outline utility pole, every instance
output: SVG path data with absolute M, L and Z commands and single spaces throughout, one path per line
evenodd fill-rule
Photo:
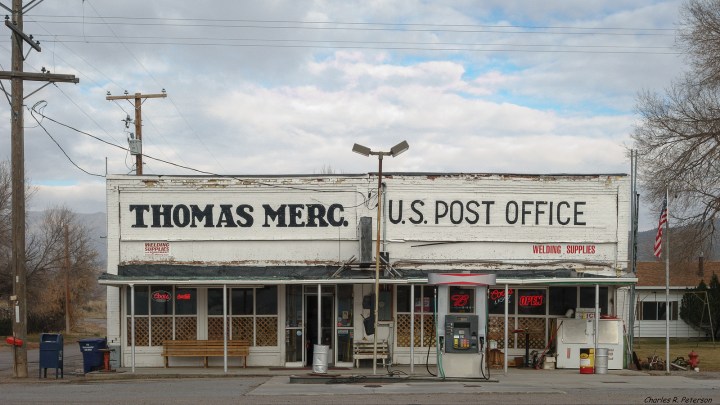
M 106 100 L 134 100 L 135 116 L 135 136 L 142 146 L 142 119 L 141 106 L 145 99 L 152 98 L 163 98 L 167 97 L 164 88 L 161 94 L 146 94 L 136 93 L 133 95 L 128 95 L 126 91 L 124 96 L 115 96 L 107 95 Z M 142 153 L 140 149 L 140 153 L 136 153 L 136 175 L 141 176 L 143 173 L 142 158 Z
M 70 285 L 69 281 L 70 267 L 69 242 L 69 231 L 67 221 L 64 224 L 64 240 L 65 256 L 64 260 L 65 274 L 65 313 L 66 333 L 69 334 L 71 333 L 71 318 L 70 295 Z
M 33 0 L 24 8 L 21 0 L 12 0 L 12 9 L 0 4 L 0 6 L 12 14 L 12 20 L 5 19 L 5 24 L 12 32 L 12 52 L 11 71 L 0 71 L 0 79 L 11 79 L 11 127 L 12 227 L 12 264 L 14 272 L 13 287 L 14 310 L 13 337 L 23 342 L 14 352 L 13 377 L 28 378 L 28 371 L 26 338 L 27 334 L 27 302 L 25 238 L 25 195 L 24 172 L 24 120 L 23 116 L 24 80 L 41 81 L 47 82 L 43 87 L 53 82 L 68 82 L 79 83 L 78 79 L 71 75 L 59 75 L 47 73 L 23 73 L 24 63 L 23 45 L 25 41 L 36 51 L 41 52 L 39 44 L 23 33 L 23 13 L 40 4 Z

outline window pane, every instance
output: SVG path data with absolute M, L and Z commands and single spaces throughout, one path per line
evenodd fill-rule
M 257 307 L 257 315 L 275 315 L 278 313 L 277 294 L 277 286 L 269 286 L 262 288 L 256 289 L 257 299 L 256 303 Z
M 231 307 L 233 315 L 253 315 L 253 289 L 249 288 L 243 288 L 241 289 L 232 289 L 231 294 Z
M 380 321 L 388 321 L 392 320 L 392 285 L 380 285 L 380 294 L 378 304 L 379 305 L 378 312 L 378 317 Z
M 148 315 L 148 301 L 149 293 L 148 295 L 149 287 L 147 286 L 137 286 L 134 293 L 135 295 L 135 315 Z M 127 314 L 128 316 L 132 315 L 131 300 L 131 287 L 126 288 L 127 293 L 127 297 L 126 302 L 128 303 L 127 308 Z
M 518 291 L 518 314 L 533 315 L 545 315 L 546 301 L 545 296 L 547 292 L 543 289 L 522 289 Z
M 564 316 L 570 308 L 574 311 L 577 306 L 577 287 L 550 287 L 548 302 L 550 315 L 559 315 Z
M 172 315 L 172 307 L 173 301 L 172 290 L 172 286 L 168 285 L 163 285 L 159 286 L 151 286 L 150 303 L 151 315 Z
M 656 320 L 658 319 L 657 314 L 657 306 L 656 302 L 643 302 L 642 305 L 642 320 Z
M 175 315 L 197 315 L 197 292 L 195 288 L 176 288 L 175 293 Z
M 298 285 L 288 285 L 286 288 L 286 327 L 297 327 L 301 326 L 302 316 L 302 286 Z
M 348 327 L 353 325 L 353 285 L 338 285 L 338 316 L 337 325 L 343 327 Z M 338 335 L 338 339 L 340 339 L 340 335 Z
M 208 291 L 208 297 L 207 301 L 208 305 L 208 315 L 223 315 L 223 290 L 220 288 L 209 288 Z
M 436 287 L 432 286 L 416 286 L 415 291 L 414 304 L 416 313 L 427 313 L 432 314 L 434 311 L 435 299 L 435 295 Z
M 474 288 L 461 287 L 457 286 L 449 286 L 449 313 L 475 313 L 475 307 L 474 298 L 475 292 Z
M 503 288 L 501 289 L 490 289 L 489 294 L 488 303 L 488 307 L 489 313 L 494 314 L 505 314 L 505 289 Z M 509 298 L 508 301 L 508 314 L 515 314 L 515 290 L 511 288 L 508 291 Z
M 580 308 L 595 308 L 595 287 L 580 287 Z M 600 287 L 600 296 L 599 300 L 600 312 L 601 315 L 607 315 L 608 293 L 608 287 Z
M 397 286 L 397 295 L 396 299 L 397 305 L 397 312 L 410 312 L 410 293 L 411 287 L 406 285 Z M 421 288 L 419 286 L 415 288 L 416 292 Z
M 678 320 L 678 302 L 676 301 L 671 301 L 670 303 L 672 312 L 671 313 L 671 320 Z
M 657 302 L 657 320 L 665 320 L 666 318 L 666 303 L 664 302 Z

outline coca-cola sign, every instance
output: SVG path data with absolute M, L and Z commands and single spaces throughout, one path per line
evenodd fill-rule
M 162 303 L 171 301 L 171 295 L 168 291 L 162 290 L 152 291 L 152 299 L 153 301 Z

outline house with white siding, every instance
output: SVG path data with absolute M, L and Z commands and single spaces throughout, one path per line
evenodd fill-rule
M 635 314 L 634 337 L 638 338 L 657 337 L 666 337 L 666 314 L 665 261 L 641 262 L 637 264 L 637 277 Z M 669 285 L 670 337 L 679 338 L 700 338 L 705 337 L 705 332 L 688 324 L 680 318 L 680 307 L 683 296 L 687 290 L 696 288 L 702 279 L 708 284 L 713 274 L 720 274 L 720 262 L 698 262 L 677 264 L 671 262 Z M 626 315 L 629 310 L 628 300 L 629 294 L 629 288 L 625 288 L 624 293 L 619 294 L 619 304 Z

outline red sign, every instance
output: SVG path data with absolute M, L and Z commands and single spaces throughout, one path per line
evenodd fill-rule
M 468 294 L 453 294 L 450 298 L 452 302 L 451 306 L 454 307 L 463 307 L 468 305 L 470 299 L 470 295 Z
M 167 302 L 171 300 L 171 294 L 168 292 L 163 290 L 160 290 L 152 292 L 152 297 L 153 301 L 158 302 Z
M 494 302 L 496 304 L 504 301 L 505 295 L 505 290 L 501 289 L 491 289 L 489 294 L 490 298 L 490 300 Z M 513 289 L 509 289 L 508 292 L 509 295 L 512 296 L 514 291 Z
M 525 295 L 520 297 L 519 301 L 519 305 L 524 306 L 530 306 L 534 307 L 538 306 L 542 306 L 543 302 L 543 295 Z
M 177 300 L 191 300 L 191 293 L 187 293 L 183 294 L 178 293 L 176 297 Z

